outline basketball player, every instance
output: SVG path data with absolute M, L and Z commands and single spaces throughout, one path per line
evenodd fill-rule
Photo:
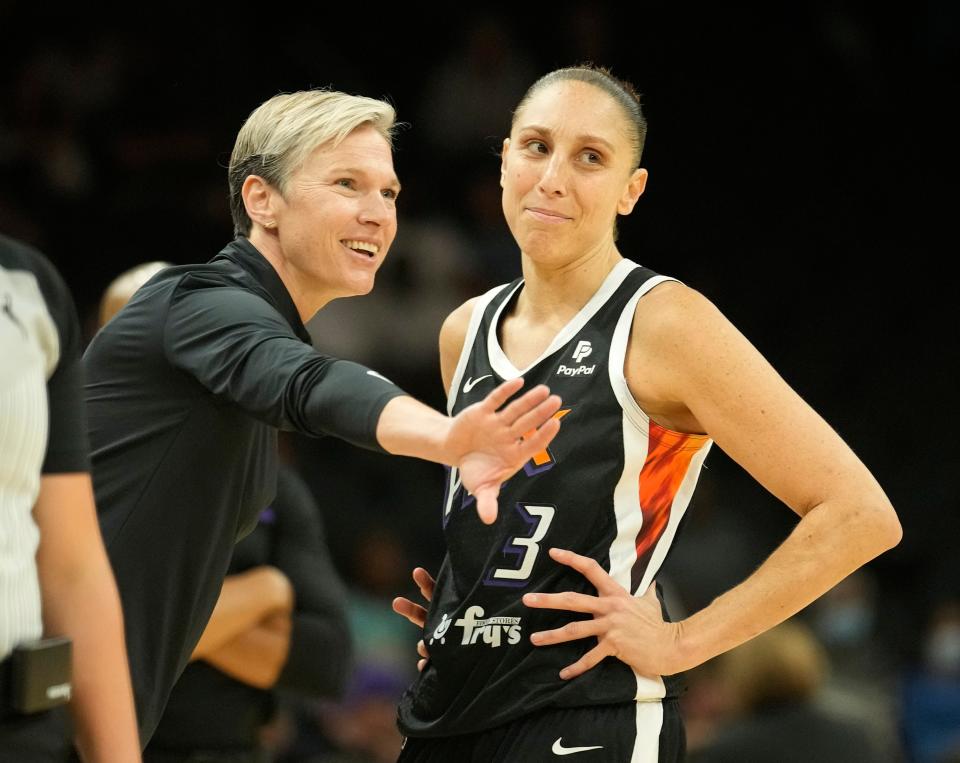
M 492 386 L 516 377 L 547 382 L 563 397 L 563 433 L 502 487 L 498 522 L 489 526 L 478 522 L 456 468 L 452 468 L 442 517 L 449 550 L 435 585 L 422 569 L 414 577 L 432 601 L 429 611 L 403 598 L 394 609 L 425 626 L 422 673 L 400 701 L 399 722 L 406 738 L 402 763 L 451 761 L 546 761 L 568 756 L 582 762 L 679 761 L 684 753 L 683 727 L 677 711 L 677 674 L 743 642 L 794 614 L 859 566 L 899 541 L 901 531 L 895 512 L 874 478 L 831 428 L 793 392 L 745 338 L 698 291 L 623 258 L 616 245 L 615 218 L 630 213 L 644 190 L 648 174 L 639 165 L 646 127 L 635 91 L 602 69 L 579 67 L 554 71 L 537 81 L 522 99 L 502 150 L 501 179 L 504 215 L 521 252 L 523 278 L 467 302 L 448 317 L 439 336 L 442 372 L 451 415 L 477 400 Z M 683 622 L 668 622 L 654 582 L 695 487 L 701 467 L 714 441 L 802 518 L 794 532 L 750 578 Z

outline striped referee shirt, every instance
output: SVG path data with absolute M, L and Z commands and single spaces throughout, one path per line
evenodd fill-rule
M 53 267 L 40 253 L 0 234 L 0 660 L 5 659 L 16 645 L 41 637 L 42 631 L 41 599 L 35 557 L 40 535 L 32 514 L 43 473 L 88 471 L 89 464 L 82 412 L 82 387 L 79 358 L 79 327 L 71 295 Z

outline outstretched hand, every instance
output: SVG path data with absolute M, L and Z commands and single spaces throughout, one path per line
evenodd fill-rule
M 405 617 L 412 623 L 422 629 L 425 625 L 428 610 L 423 606 L 405 597 L 396 597 L 392 603 L 392 607 L 395 612 Z M 413 578 L 426 602 L 429 603 L 432 599 L 435 586 L 435 579 L 423 568 L 418 567 L 413 570 Z M 418 670 L 422 671 L 429 656 L 422 638 L 417 645 L 417 651 L 420 657 L 417 664 Z
M 560 407 L 561 400 L 544 385 L 538 385 L 505 406 L 505 402 L 522 387 L 523 380 L 519 378 L 502 383 L 482 401 L 468 407 L 454 417 L 446 443 L 459 469 L 464 487 L 476 497 L 479 518 L 486 524 L 494 523 L 497 515 L 497 498 L 500 486 L 536 454 L 544 450 L 559 431 L 559 420 L 552 418 Z
M 536 647 L 568 642 L 593 636 L 600 642 L 576 662 L 562 669 L 559 676 L 565 680 L 583 674 L 609 656 L 618 658 L 642 675 L 653 676 L 671 675 L 693 666 L 683 664 L 679 648 L 680 626 L 676 623 L 665 622 L 653 582 L 642 597 L 634 597 L 611 577 L 594 559 L 566 550 L 552 548 L 548 551 L 553 559 L 583 574 L 597 590 L 597 596 L 573 592 L 555 593 L 527 593 L 522 602 L 529 607 L 592 614 L 593 620 L 575 620 L 558 629 L 533 633 L 530 640 Z

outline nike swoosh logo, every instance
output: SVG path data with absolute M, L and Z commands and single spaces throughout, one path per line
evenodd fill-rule
M 490 378 L 493 374 L 489 374 L 477 378 L 477 379 L 468 378 L 463 387 L 463 393 L 466 394 L 470 392 L 476 384 L 485 379 Z
M 392 382 L 388 378 L 377 372 L 372 370 L 368 370 L 366 374 L 375 377 L 392 384 Z
M 552 750 L 553 754 L 560 756 L 564 756 L 596 749 L 602 749 L 604 746 L 590 746 L 564 747 L 562 744 L 562 736 L 553 743 Z

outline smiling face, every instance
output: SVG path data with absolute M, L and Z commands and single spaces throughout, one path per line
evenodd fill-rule
M 291 175 L 282 194 L 271 188 L 271 231 L 276 235 L 284 265 L 296 279 L 298 289 L 309 293 L 310 300 L 323 304 L 333 298 L 366 294 L 372 289 L 376 272 L 383 261 L 397 232 L 396 201 L 400 188 L 393 166 L 391 148 L 382 135 L 370 125 L 362 125 L 352 131 L 337 147 L 322 146 L 313 151 L 303 165 Z
M 606 93 L 591 84 L 577 81 L 563 81 L 540 88 L 523 106 L 514 120 L 510 138 L 504 141 L 501 172 L 502 200 L 505 218 L 524 255 L 544 264 L 562 265 L 614 247 L 614 223 L 617 214 L 630 214 L 646 183 L 646 170 L 634 169 L 634 148 L 628 136 L 628 125 L 622 108 Z

